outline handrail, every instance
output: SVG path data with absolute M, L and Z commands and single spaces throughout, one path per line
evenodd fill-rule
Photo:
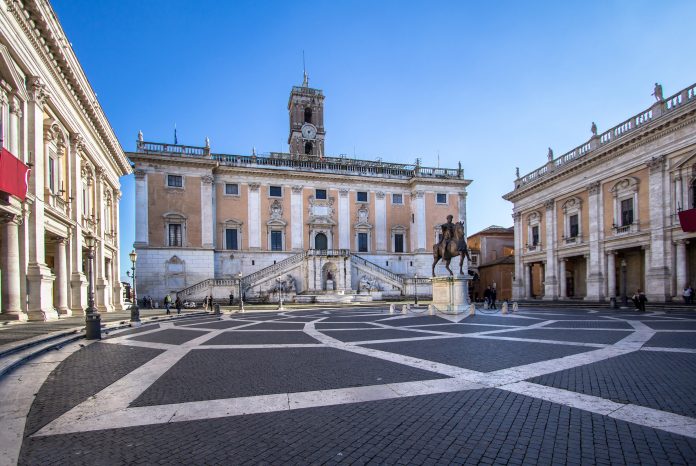
M 518 179 L 515 183 L 516 190 L 539 179 L 549 172 L 549 167 L 555 170 L 580 158 L 610 143 L 628 136 L 649 123 L 667 115 L 689 103 L 696 102 L 696 83 L 654 104 L 649 108 L 633 116 L 599 135 L 595 135 L 587 142 L 556 158 Z
M 403 286 L 404 282 L 402 277 L 360 256 L 356 254 L 351 254 L 352 260 L 356 260 L 357 263 L 363 266 L 385 276 Z
M 267 277 L 277 275 L 282 270 L 303 260 L 306 256 L 308 252 L 303 251 L 274 264 L 259 270 L 251 274 L 246 276 L 241 279 L 242 286 L 247 289 Z

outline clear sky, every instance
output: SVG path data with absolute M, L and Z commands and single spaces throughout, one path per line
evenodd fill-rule
M 146 141 L 172 142 L 175 122 L 180 144 L 202 145 L 208 135 L 213 152 L 249 154 L 254 146 L 258 152 L 287 151 L 288 119 L 286 106 L 291 86 L 301 84 L 303 49 L 311 85 L 325 91 L 326 153 L 412 164 L 418 156 L 428 166 L 439 166 L 454 169 L 461 160 L 467 178 L 473 179 L 468 196 L 468 230 L 470 234 L 491 225 L 512 226 L 511 205 L 500 197 L 512 189 L 516 166 L 524 174 L 544 164 L 549 145 L 557 156 L 589 140 L 591 121 L 596 122 L 600 133 L 651 105 L 654 82 L 661 82 L 666 97 L 696 82 L 696 61 L 694 57 L 696 4 L 693 0 L 656 2 L 643 0 L 582 2 L 458 1 L 298 1 L 52 0 L 52 4 L 124 150 L 133 151 L 138 130 L 142 130 Z M 134 238 L 134 187 L 132 176 L 122 178 L 121 223 L 122 276 L 130 263 L 127 258 Z

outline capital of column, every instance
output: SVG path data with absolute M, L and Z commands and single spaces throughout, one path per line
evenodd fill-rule
M 689 243 L 689 241 L 685 239 L 678 239 L 674 241 L 675 246 L 676 245 L 688 245 Z
M 214 177 L 210 175 L 205 175 L 201 177 L 201 182 L 204 184 L 212 185 L 214 182 Z
M 259 191 L 260 185 L 259 183 L 249 183 L 249 190 L 253 192 Z
M 465 200 L 467 197 L 467 193 L 465 192 L 460 192 L 459 191 L 458 196 L 460 200 Z
M 339 191 L 339 196 L 344 198 L 348 196 L 349 192 L 350 191 L 346 188 L 340 188 Z
M 514 222 L 519 222 L 521 219 L 521 213 L 519 212 L 514 212 L 512 215 Z
M 555 201 L 553 200 L 548 200 L 544 202 L 544 207 L 545 205 L 546 210 L 552 210 L 555 204 Z
M 416 199 L 422 199 L 424 196 L 424 192 L 422 191 L 415 191 L 411 193 L 411 196 Z
M 18 214 L 8 213 L 1 213 L 0 216 L 0 224 L 8 224 L 12 223 L 13 224 L 18 225 L 22 224 L 23 220 L 22 216 Z
M 143 170 L 135 170 L 134 173 L 136 179 L 144 179 L 146 176 L 146 172 Z M 119 196 L 120 198 L 120 193 Z
M 18 117 L 16 118 L 21 118 L 23 115 L 22 107 L 22 103 L 17 96 L 14 96 L 10 98 L 10 105 L 9 109 L 10 113 L 15 115 Z
M 376 198 L 379 199 L 384 199 L 385 197 L 385 193 L 381 191 L 377 191 L 379 192 L 376 192 Z
M 293 194 L 301 194 L 303 191 L 303 186 L 299 185 L 293 185 L 291 188 Z
M 653 157 L 650 161 L 646 163 L 647 167 L 650 169 L 650 173 L 655 173 L 663 170 L 665 163 L 666 158 L 665 155 L 661 155 Z
M 41 78 L 37 76 L 29 76 L 27 79 L 27 88 L 28 94 L 30 101 L 34 102 L 42 107 L 46 102 L 46 101 L 50 96 L 49 92 L 47 91 L 46 86 Z
M 74 152 L 78 152 L 83 150 L 85 146 L 85 140 L 83 136 L 81 134 L 77 133 L 71 133 L 70 136 L 70 143 L 71 147 Z
M 595 195 L 599 193 L 600 191 L 600 182 L 599 181 L 588 184 L 586 189 L 587 189 L 590 195 Z

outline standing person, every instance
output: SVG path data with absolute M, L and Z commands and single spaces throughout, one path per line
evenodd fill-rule
M 488 286 L 484 291 L 483 296 L 485 305 L 489 305 L 490 303 L 490 286 Z
M 496 288 L 492 287 L 489 294 L 490 304 L 490 308 L 493 309 L 497 309 L 496 304 L 497 293 Z
M 686 304 L 690 304 L 691 302 L 692 295 L 692 291 L 691 287 L 687 285 L 683 290 L 682 297 L 683 295 L 684 303 Z
M 177 296 L 175 301 L 175 305 L 177 312 L 178 315 L 182 314 L 181 313 L 182 302 L 179 296 Z
M 633 295 L 632 300 L 636 306 L 636 310 L 640 312 L 646 312 L 646 304 L 648 300 L 644 293 L 641 289 L 637 289 L 636 293 Z
M 233 305 L 234 295 L 232 291 L 229 296 L 229 304 L 230 306 Z
M 204 311 L 206 311 L 207 313 L 208 307 L 208 296 L 206 296 L 203 301 Z
M 167 316 L 168 315 L 170 314 L 171 298 L 169 294 L 167 294 L 164 298 L 164 303 L 166 311 Z

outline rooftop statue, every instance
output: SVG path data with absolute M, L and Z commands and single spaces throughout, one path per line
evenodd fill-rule
M 652 94 L 655 98 L 657 102 L 659 102 L 663 100 L 663 92 L 662 87 L 659 83 L 655 83 L 654 91 Z
M 594 121 L 593 123 L 592 121 L 591 130 L 593 136 L 597 136 L 597 127 Z

